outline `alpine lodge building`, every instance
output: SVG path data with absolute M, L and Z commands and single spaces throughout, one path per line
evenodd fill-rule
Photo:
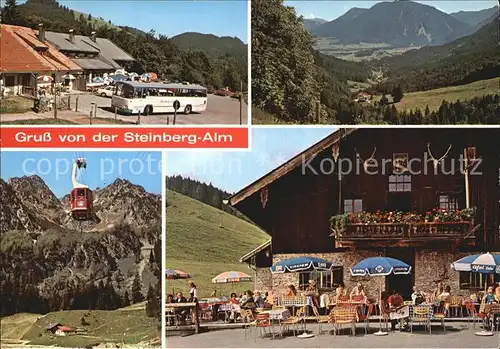
M 340 129 L 230 197 L 229 204 L 248 217 L 271 236 L 271 240 L 251 251 L 239 260 L 255 270 L 255 288 L 261 291 L 283 292 L 288 284 L 303 286 L 314 279 L 322 292 L 333 292 L 340 282 L 349 290 L 358 282 L 362 282 L 371 297 L 376 296 L 381 278 L 351 276 L 349 268 L 367 257 L 388 256 L 407 262 L 412 268 L 410 275 L 385 276 L 385 286 L 388 291 L 396 291 L 408 300 L 414 285 L 424 292 L 432 292 L 440 282 L 451 287 L 452 294 L 467 296 L 476 291 L 484 290 L 486 284 L 500 283 L 500 275 L 487 276 L 476 273 L 453 271 L 450 266 L 452 262 L 469 254 L 500 251 L 500 128 L 407 128 L 401 129 L 364 128 L 360 129 Z M 333 271 L 323 272 L 271 274 L 270 266 L 280 260 L 302 256 L 319 257 L 334 263 Z

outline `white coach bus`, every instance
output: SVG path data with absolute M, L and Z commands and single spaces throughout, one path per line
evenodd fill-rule
M 117 82 L 115 88 L 112 98 L 112 107 L 117 107 L 118 111 L 130 114 L 135 114 L 150 115 L 154 113 L 174 113 L 174 104 L 180 105 L 177 111 L 188 115 L 192 112 L 202 112 L 206 110 L 207 104 L 207 89 L 199 85 L 194 85 L 154 83 L 148 83 L 129 81 Z

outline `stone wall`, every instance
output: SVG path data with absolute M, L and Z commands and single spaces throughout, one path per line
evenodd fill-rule
M 350 272 L 350 268 L 357 263 L 366 258 L 378 256 L 380 253 L 373 251 L 356 251 L 352 252 L 329 253 L 321 254 L 309 254 L 306 256 L 317 257 L 333 262 L 334 265 L 343 267 L 343 277 L 345 286 L 348 292 L 355 286 L 357 282 L 361 282 L 364 285 L 369 297 L 376 297 L 379 289 L 383 281 L 383 277 L 353 277 Z M 289 284 L 299 285 L 299 273 L 286 273 L 284 274 L 273 274 L 273 292 L 278 294 L 284 292 Z M 273 263 L 276 263 L 283 259 L 293 258 L 303 256 L 303 254 L 279 254 L 273 256 Z
M 425 292 L 432 293 L 435 289 L 439 281 L 446 285 L 450 285 L 453 294 L 467 296 L 471 293 L 467 290 L 460 290 L 459 279 L 459 273 L 451 269 L 451 264 L 455 261 L 472 253 L 425 250 L 417 250 L 415 256 L 415 265 L 412 271 L 414 275 L 414 283 L 419 289 Z M 318 257 L 332 262 L 336 265 L 343 266 L 343 277 L 346 288 L 349 292 L 357 282 L 363 283 L 368 293 L 369 297 L 373 298 L 377 296 L 379 288 L 385 280 L 381 277 L 353 277 L 350 273 L 350 268 L 357 263 L 366 258 L 373 257 L 380 255 L 378 252 L 357 250 L 359 251 L 322 254 L 308 254 L 308 256 Z M 262 268 L 257 270 L 257 288 L 263 292 L 272 290 L 276 295 L 285 292 L 287 285 L 291 284 L 295 285 L 299 285 L 299 273 L 271 274 L 268 268 Z M 278 254 L 273 256 L 273 263 L 277 263 L 281 260 L 303 256 L 303 254 Z
M 263 293 L 271 291 L 273 287 L 273 277 L 269 267 L 265 268 L 257 268 L 255 274 L 255 290 L 260 291 L 263 295 Z

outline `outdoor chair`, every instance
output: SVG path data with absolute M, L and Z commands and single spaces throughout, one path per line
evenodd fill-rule
M 168 327 L 169 325 L 170 324 L 174 324 L 172 325 L 177 326 L 177 316 L 174 311 L 173 308 L 168 308 L 167 307 L 165 316 L 166 318 L 166 323 Z
M 449 316 L 449 303 L 445 302 L 437 306 L 436 310 L 433 315 L 434 319 L 439 320 L 440 320 L 444 331 L 446 331 L 445 320 L 445 318 Z
M 496 330 L 498 332 L 500 325 L 500 304 L 490 304 L 487 308 L 487 318 L 490 323 L 490 327 L 492 330 Z
M 303 330 L 304 332 L 305 330 L 305 311 L 304 307 L 301 307 L 297 309 L 295 316 L 293 316 L 281 322 L 281 326 L 283 326 L 286 330 L 290 330 L 290 326 L 293 326 L 293 333 L 295 337 L 296 335 L 296 329 L 298 329 L 299 325 L 302 324 Z
M 414 306 L 413 309 L 412 313 L 410 315 L 410 330 L 412 334 L 413 330 L 413 325 L 424 325 L 426 329 L 428 329 L 430 334 L 432 333 L 431 330 L 431 317 L 430 308 L 426 306 Z
M 363 322 L 365 326 L 365 335 L 368 333 L 369 321 L 371 317 L 371 314 L 375 312 L 375 304 L 371 303 L 366 308 L 366 306 L 358 308 L 358 320 L 359 322 Z
M 270 317 L 268 313 L 261 313 L 255 315 L 255 327 L 260 329 L 261 337 L 265 337 L 268 333 L 267 331 L 271 326 Z M 256 341 L 256 339 L 254 336 L 254 341 Z M 274 338 L 274 333 L 273 335 L 273 340 Z
M 199 303 L 200 319 L 207 321 L 211 321 L 212 319 L 212 313 L 211 308 L 208 303 Z
M 481 305 L 480 308 L 480 312 L 476 311 L 476 306 L 471 302 L 465 302 L 465 309 L 467 314 L 468 320 L 468 328 L 470 328 L 471 323 L 472 323 L 474 330 L 476 326 L 476 322 L 480 322 L 484 320 L 486 316 L 484 312 L 484 305 L 481 310 Z
M 341 330 L 343 324 L 351 325 L 351 334 L 354 338 L 356 329 L 357 312 L 356 307 L 350 306 L 344 306 L 342 307 L 338 307 L 334 308 L 334 336 L 336 336 L 337 331 Z
M 325 324 L 331 322 L 331 319 L 329 314 L 327 315 L 320 315 L 318 308 L 315 306 L 313 306 L 314 320 L 317 321 L 319 327 L 319 331 L 318 333 L 319 335 L 323 334 L 322 328 L 322 324 Z
M 460 317 L 463 317 L 463 301 L 464 303 L 463 297 L 457 296 L 451 296 L 449 303 L 449 307 L 450 311 L 455 310 L 454 312 L 457 317 L 460 313 Z
M 365 301 L 365 297 L 361 295 L 355 295 L 351 297 L 351 301 L 355 303 L 363 303 Z
M 243 309 L 241 310 L 240 311 L 240 315 L 244 320 L 244 321 L 245 341 L 247 338 L 247 331 L 250 331 L 250 337 L 251 335 L 252 328 L 256 326 L 256 322 L 253 314 L 251 310 L 247 309 Z
M 349 303 L 349 296 L 343 295 L 342 295 L 338 297 L 337 302 L 337 306 L 342 305 L 349 305 L 350 301 Z

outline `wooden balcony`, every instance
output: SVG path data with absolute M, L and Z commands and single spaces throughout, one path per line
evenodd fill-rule
M 380 247 L 397 246 L 405 246 L 409 247 L 435 244 L 435 243 L 458 244 L 464 243 L 473 244 L 475 238 L 474 234 L 478 227 L 473 228 L 473 222 L 469 221 L 463 221 L 459 222 L 425 222 L 403 223 L 373 223 L 366 224 L 362 223 L 348 224 L 342 232 L 336 231 L 332 235 L 335 237 L 336 247 L 361 247 L 376 246 Z

